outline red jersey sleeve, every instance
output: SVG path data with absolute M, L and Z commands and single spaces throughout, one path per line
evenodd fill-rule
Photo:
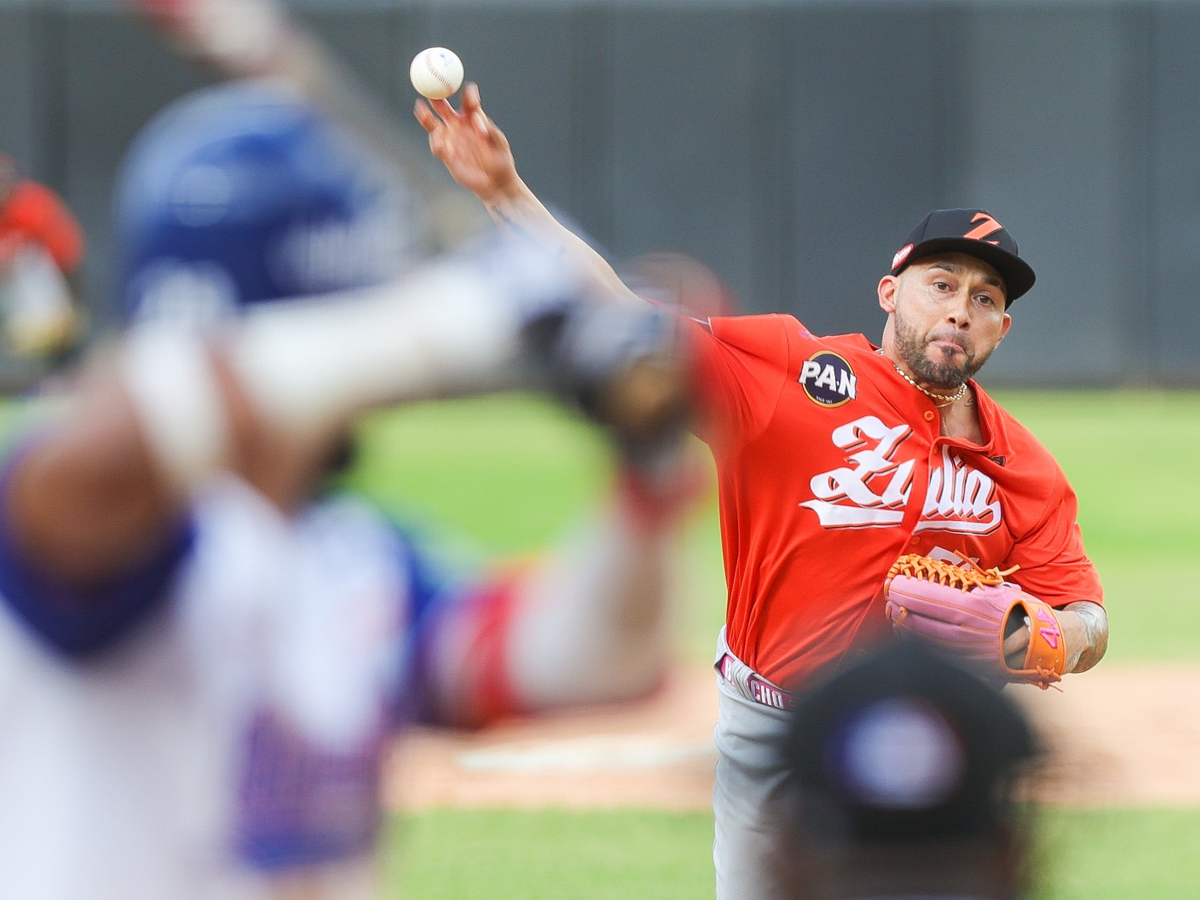
M 696 432 L 710 447 L 718 459 L 757 437 L 769 422 L 787 379 L 788 365 L 787 328 L 799 325 L 792 317 L 781 315 L 717 317 L 706 320 L 689 320 L 689 341 L 697 406 Z
M 1035 596 L 1053 606 L 1060 607 L 1076 601 L 1090 601 L 1103 605 L 1103 592 L 1098 574 L 1084 550 L 1081 530 L 1077 520 L 1078 512 L 1077 497 L 1060 468 L 1056 470 L 1056 477 L 1044 517 L 1029 533 L 1018 538 L 1006 562 L 1006 567 L 1020 566 L 1009 578 Z

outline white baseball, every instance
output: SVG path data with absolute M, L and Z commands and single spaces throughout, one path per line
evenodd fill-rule
M 460 58 L 451 50 L 441 47 L 432 47 L 422 51 L 415 56 L 410 66 L 410 79 L 415 89 L 422 95 L 431 99 L 440 99 L 448 97 L 457 91 L 464 79 L 464 69 Z

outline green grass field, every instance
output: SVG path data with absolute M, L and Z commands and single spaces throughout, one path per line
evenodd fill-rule
M 1056 454 L 1080 496 L 1080 518 L 1088 548 L 1105 582 L 1113 633 L 1107 663 L 1195 659 L 1200 641 L 1200 610 L 1194 600 L 1200 577 L 1200 470 L 1192 448 L 1200 444 L 1200 394 L 1179 392 L 1055 392 L 999 392 L 1000 399 Z M 382 503 L 441 532 L 456 552 L 475 559 L 494 552 L 523 552 L 551 539 L 601 493 L 607 470 L 605 449 L 585 427 L 541 403 L 512 398 L 431 406 L 377 417 L 365 426 L 363 455 L 352 481 Z M 548 812 L 430 812 L 396 823 L 389 860 L 397 893 L 414 900 L 550 898 L 702 898 L 711 896 L 711 817 L 648 812 Z M 1104 811 L 1044 810 L 1040 900 L 1171 898 L 1200 895 L 1200 810 L 1133 809 Z M 680 618 L 679 649 L 686 659 L 707 659 L 723 613 L 723 580 L 713 505 L 689 522 L 685 594 L 690 602 Z
M 655 811 L 592 812 L 538 811 L 445 811 L 425 813 L 394 824 L 388 866 L 396 896 L 412 900 L 658 900 L 695 900 L 712 896 L 711 817 L 702 813 L 677 814 Z M 1038 824 L 1038 882 L 1030 900 L 1183 900 L 1200 894 L 1200 855 L 1196 852 L 1200 810 L 1125 809 L 1097 811 L 1042 810 Z

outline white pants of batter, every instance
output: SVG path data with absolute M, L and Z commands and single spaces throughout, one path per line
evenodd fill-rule
M 718 751 L 713 798 L 715 833 L 713 853 L 716 876 L 716 900 L 786 900 L 787 896 L 771 875 L 775 864 L 771 859 L 776 830 L 767 811 L 768 804 L 777 800 L 784 783 L 785 773 L 779 762 L 777 746 L 788 728 L 789 714 L 751 700 L 746 678 L 753 671 L 738 659 L 725 665 L 732 681 L 718 673 L 719 715 L 713 737 Z M 718 641 L 717 661 L 729 653 L 723 628 Z

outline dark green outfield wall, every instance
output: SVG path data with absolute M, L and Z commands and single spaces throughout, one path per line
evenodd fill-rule
M 510 136 L 525 178 L 543 198 L 577 219 L 619 261 L 658 247 L 685 250 L 711 263 L 741 295 L 746 309 L 795 311 L 816 331 L 880 330 L 873 288 L 903 237 L 930 207 L 985 206 L 1008 226 L 1039 273 L 1039 285 L 1015 307 L 1017 326 L 986 372 L 990 384 L 1200 382 L 1200 2 L 905 2 L 716 2 L 335 2 L 293 5 L 385 97 L 418 139 L 406 69 L 414 52 L 433 43 L 453 47 L 482 86 L 486 106 Z M 147 31 L 113 0 L 0 1 L 0 143 L 68 197 L 92 236 L 88 297 L 103 321 L 112 259 L 106 221 L 112 180 L 120 155 L 139 125 L 171 98 L 203 81 L 200 74 L 156 45 Z

